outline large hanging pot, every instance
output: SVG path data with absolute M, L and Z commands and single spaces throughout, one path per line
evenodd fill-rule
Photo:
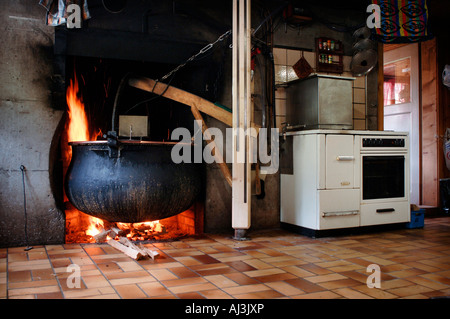
M 66 177 L 66 193 L 71 203 L 79 210 L 90 215 L 112 222 L 139 222 L 163 219 L 185 211 L 191 206 L 201 190 L 201 168 L 199 164 L 173 163 L 171 156 L 171 150 L 174 143 L 127 141 L 120 142 L 120 156 L 110 156 L 111 147 L 105 140 L 95 142 L 72 142 L 72 159 Z
M 72 159 L 66 175 L 66 194 L 71 203 L 79 210 L 87 214 L 112 222 L 123 222 L 130 223 L 156 220 L 166 218 L 187 210 L 194 202 L 201 192 L 202 178 L 202 164 L 190 163 L 174 163 L 170 155 L 175 142 L 158 142 L 123 140 L 117 139 L 117 131 L 108 132 L 108 141 L 76 142 L 71 142 L 72 152 Z M 116 119 L 113 114 L 113 129 Z M 115 115 L 117 102 L 113 111 Z

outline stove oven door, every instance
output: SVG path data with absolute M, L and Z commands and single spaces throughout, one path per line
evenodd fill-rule
M 382 152 L 375 154 L 365 154 L 361 155 L 362 174 L 361 193 L 362 197 L 361 206 L 361 226 L 388 224 L 406 222 L 410 221 L 409 188 L 409 169 L 407 155 L 401 152 L 383 153 Z

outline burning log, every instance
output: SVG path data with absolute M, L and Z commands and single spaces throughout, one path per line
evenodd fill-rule
M 111 238 L 115 238 L 116 236 L 120 236 L 125 234 L 125 231 L 120 229 L 116 227 L 112 227 L 110 230 Z
M 136 250 L 141 254 L 144 256 L 146 255 L 146 252 L 145 252 L 138 247 L 133 243 L 126 237 L 120 237 L 119 240 L 119 242 L 128 247 L 130 247 Z
M 138 260 L 144 257 L 146 255 L 144 255 L 139 251 L 141 250 L 137 250 L 132 247 L 127 246 L 118 241 L 114 240 L 115 239 L 110 239 L 107 243 L 111 246 L 117 249 L 133 259 Z
M 154 260 L 156 256 L 160 255 L 159 254 L 158 252 L 154 251 L 151 250 L 141 244 L 139 246 L 141 250 L 142 250 L 150 257 Z
M 118 241 L 111 239 L 107 242 L 109 245 L 119 250 L 128 256 L 136 260 L 138 260 L 148 256 L 154 260 L 159 253 L 151 250 L 141 244 L 138 246 L 131 242 L 128 238 L 124 237 L 120 237 Z
M 91 236 L 95 239 L 96 243 L 104 242 L 107 238 L 108 235 L 110 234 L 111 230 L 104 230 L 99 233 L 93 236 Z

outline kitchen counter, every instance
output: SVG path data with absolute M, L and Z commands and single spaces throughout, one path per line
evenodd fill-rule
M 363 130 L 348 130 L 326 129 L 313 129 L 311 130 L 307 130 L 291 131 L 283 133 L 280 133 L 280 135 L 291 136 L 299 135 L 320 134 L 334 134 L 355 135 L 383 135 L 390 136 L 388 135 L 403 136 L 408 136 L 408 132 L 383 131 Z

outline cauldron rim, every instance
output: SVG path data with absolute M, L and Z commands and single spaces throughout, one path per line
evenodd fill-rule
M 120 144 L 142 145 L 173 145 L 177 144 L 186 145 L 193 145 L 193 143 L 171 142 L 151 141 L 129 140 L 119 140 Z M 102 145 L 106 145 L 109 143 L 105 140 L 101 140 L 99 141 L 72 141 L 67 144 L 75 146 L 81 145 L 79 146 Z

